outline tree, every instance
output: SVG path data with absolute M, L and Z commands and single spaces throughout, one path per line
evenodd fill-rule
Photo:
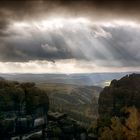
M 107 127 L 105 127 L 101 129 L 100 130 L 100 136 L 99 140 L 139 140 L 140 138 L 140 114 L 136 108 L 134 107 L 136 106 L 130 106 L 132 107 L 127 107 L 124 109 L 125 113 L 128 113 L 128 118 L 126 118 L 124 123 L 122 123 L 121 119 L 118 117 L 112 117 L 111 121 L 111 125 Z
M 129 116 L 127 120 L 126 121 L 124 129 L 125 136 L 127 140 L 139 140 L 140 136 L 140 115 L 137 109 L 133 106 L 132 107 L 126 108 L 125 112 L 128 112 L 129 114 Z
M 118 117 L 114 117 L 111 119 L 111 123 L 112 123 L 110 127 L 104 127 L 103 130 L 100 135 L 101 135 L 99 139 L 100 140 L 124 140 L 123 130 L 123 126 L 119 118 Z

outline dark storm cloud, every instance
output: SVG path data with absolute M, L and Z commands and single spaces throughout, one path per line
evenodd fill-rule
M 140 6 L 140 1 L 136 0 L 107 0 L 36 0 L 7 0 L 1 0 L 0 3 L 0 37 L 6 36 L 9 35 L 6 31 L 7 27 L 14 21 L 39 20 L 42 18 L 44 18 L 55 15 L 59 16 L 70 17 L 75 17 L 84 16 L 92 19 L 93 21 L 98 20 L 107 20 L 121 18 L 129 19 L 134 20 L 138 20 L 139 22 Z
M 47 17 L 53 15 L 61 16 L 61 15 L 66 17 L 70 16 L 75 17 L 82 16 L 86 16 L 94 20 L 100 20 L 104 19 L 104 20 L 120 18 L 126 18 L 134 20 L 139 20 L 140 8 L 140 1 L 136 0 L 107 0 L 37 0 L 39 1 L 33 0 L 1 0 L 0 3 L 0 35 L 4 35 L 5 26 L 9 25 L 12 21 L 19 21 L 30 20 L 39 19 L 43 17 Z
M 42 35 L 38 32 L 37 34 L 33 34 L 35 35 L 29 39 L 26 37 L 23 39 L 16 41 L 18 40 L 11 40 L 10 37 L 3 39 L 3 41 L 0 45 L 0 61 L 7 62 L 5 61 L 16 62 L 23 62 L 31 60 L 46 60 L 53 61 L 56 59 L 65 59 L 74 58 L 74 57 L 70 49 L 66 43 L 65 38 L 54 33 L 50 33 L 49 35 L 45 35 L 47 39 L 43 39 Z M 49 38 L 51 39 L 48 39 Z
M 0 37 L 4 37 L 8 35 L 8 33 L 6 31 L 8 27 L 8 26 L 10 23 L 11 22 L 6 19 L 2 19 L 1 17 L 0 22 Z
M 82 28 L 74 33 L 68 30 L 71 26 L 67 26 L 62 30 L 54 30 L 56 31 L 42 33 L 42 32 L 36 30 L 32 33 L 24 28 L 24 32 L 29 33 L 29 37 L 23 35 L 23 31 L 10 30 L 10 28 L 14 22 L 35 21 L 35 20 L 39 21 L 40 19 L 55 15 L 56 16 L 63 16 L 67 18 L 70 17 L 85 17 L 89 18 L 93 22 L 97 20 L 102 21 L 118 19 L 124 19 L 135 20 L 139 22 L 140 8 L 140 1 L 136 0 L 131 1 L 123 0 L 70 0 L 42 0 L 38 1 L 32 0 L 23 0 L 19 1 L 11 0 L 1 0 L 0 3 L 0 61 L 7 62 L 7 61 L 16 62 L 23 62 L 33 60 L 48 60 L 53 61 L 61 59 L 68 59 L 89 60 L 104 66 L 139 66 L 140 56 L 138 53 L 140 49 L 139 46 L 140 29 L 134 28 L 124 27 L 119 27 L 113 28 L 100 26 L 104 31 L 111 35 L 111 37 L 104 37 L 104 35 L 100 37 L 93 36 L 89 32 L 92 32 L 96 34 L 96 30 L 94 30 L 90 27 L 88 27 L 88 32 Z
M 20 20 L 38 18 L 44 15 L 48 16 L 54 14 L 58 14 L 66 16 L 72 15 L 73 16 L 79 16 L 84 15 L 89 16 L 87 17 L 101 18 L 101 17 L 105 19 L 108 18 L 113 18 L 115 14 L 115 17 L 126 17 L 135 18 L 133 17 L 139 18 L 140 8 L 140 1 L 138 0 L 111 0 L 37 0 L 39 1 L 33 0 L 20 0 L 22 1 L 16 0 L 1 0 L 0 3 L 0 14 L 1 18 L 6 19 L 10 19 L 8 18 L 15 20 L 15 19 Z M 59 13 L 56 12 L 60 11 L 59 12 Z

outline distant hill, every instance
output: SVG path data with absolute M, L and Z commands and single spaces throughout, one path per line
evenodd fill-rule
M 127 75 L 122 78 L 119 80 L 113 80 L 110 85 L 109 87 L 105 87 L 101 93 L 100 92 L 99 101 L 99 113 L 100 117 L 108 117 L 117 116 L 121 116 L 123 115 L 121 111 L 123 107 L 134 106 L 140 111 L 140 74 L 130 74 L 132 75 Z
M 20 82 L 31 82 L 33 81 L 37 83 L 59 83 L 64 84 L 81 85 L 87 85 L 89 86 L 94 85 L 103 87 L 107 85 L 109 85 L 110 81 L 114 79 L 119 79 L 127 74 L 129 74 L 128 72 L 125 72 L 121 73 L 92 73 L 74 74 L 68 74 L 70 75 L 64 74 L 0 74 L 1 77 L 3 77 L 8 80 L 16 80 Z

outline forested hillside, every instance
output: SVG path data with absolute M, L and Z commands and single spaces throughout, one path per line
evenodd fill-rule
M 60 112 L 69 114 L 72 118 L 76 119 L 77 121 L 84 122 L 84 125 L 89 124 L 91 120 L 97 119 L 98 115 L 98 100 L 99 94 L 102 89 L 102 88 L 95 86 L 82 86 L 66 84 L 50 84 L 44 83 L 42 84 L 38 84 L 37 86 L 42 89 L 46 91 L 48 94 L 50 102 L 50 110 L 54 111 L 58 111 Z
M 139 140 L 140 134 L 140 74 L 131 74 L 125 76 L 119 80 L 112 80 L 110 86 L 104 88 L 102 92 L 100 93 L 99 102 L 99 118 L 97 124 L 92 125 L 92 130 L 95 135 L 96 133 L 97 138 L 100 140 Z

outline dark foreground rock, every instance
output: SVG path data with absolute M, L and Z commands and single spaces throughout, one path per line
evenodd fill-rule
M 110 85 L 109 87 L 105 87 L 103 91 L 101 93 L 99 99 L 99 114 L 100 118 L 110 118 L 113 116 L 120 116 L 120 117 L 124 115 L 122 110 L 123 110 L 124 107 L 133 106 L 135 106 L 138 111 L 140 111 L 140 74 L 130 74 L 132 75 L 127 75 L 119 80 L 113 80 Z

